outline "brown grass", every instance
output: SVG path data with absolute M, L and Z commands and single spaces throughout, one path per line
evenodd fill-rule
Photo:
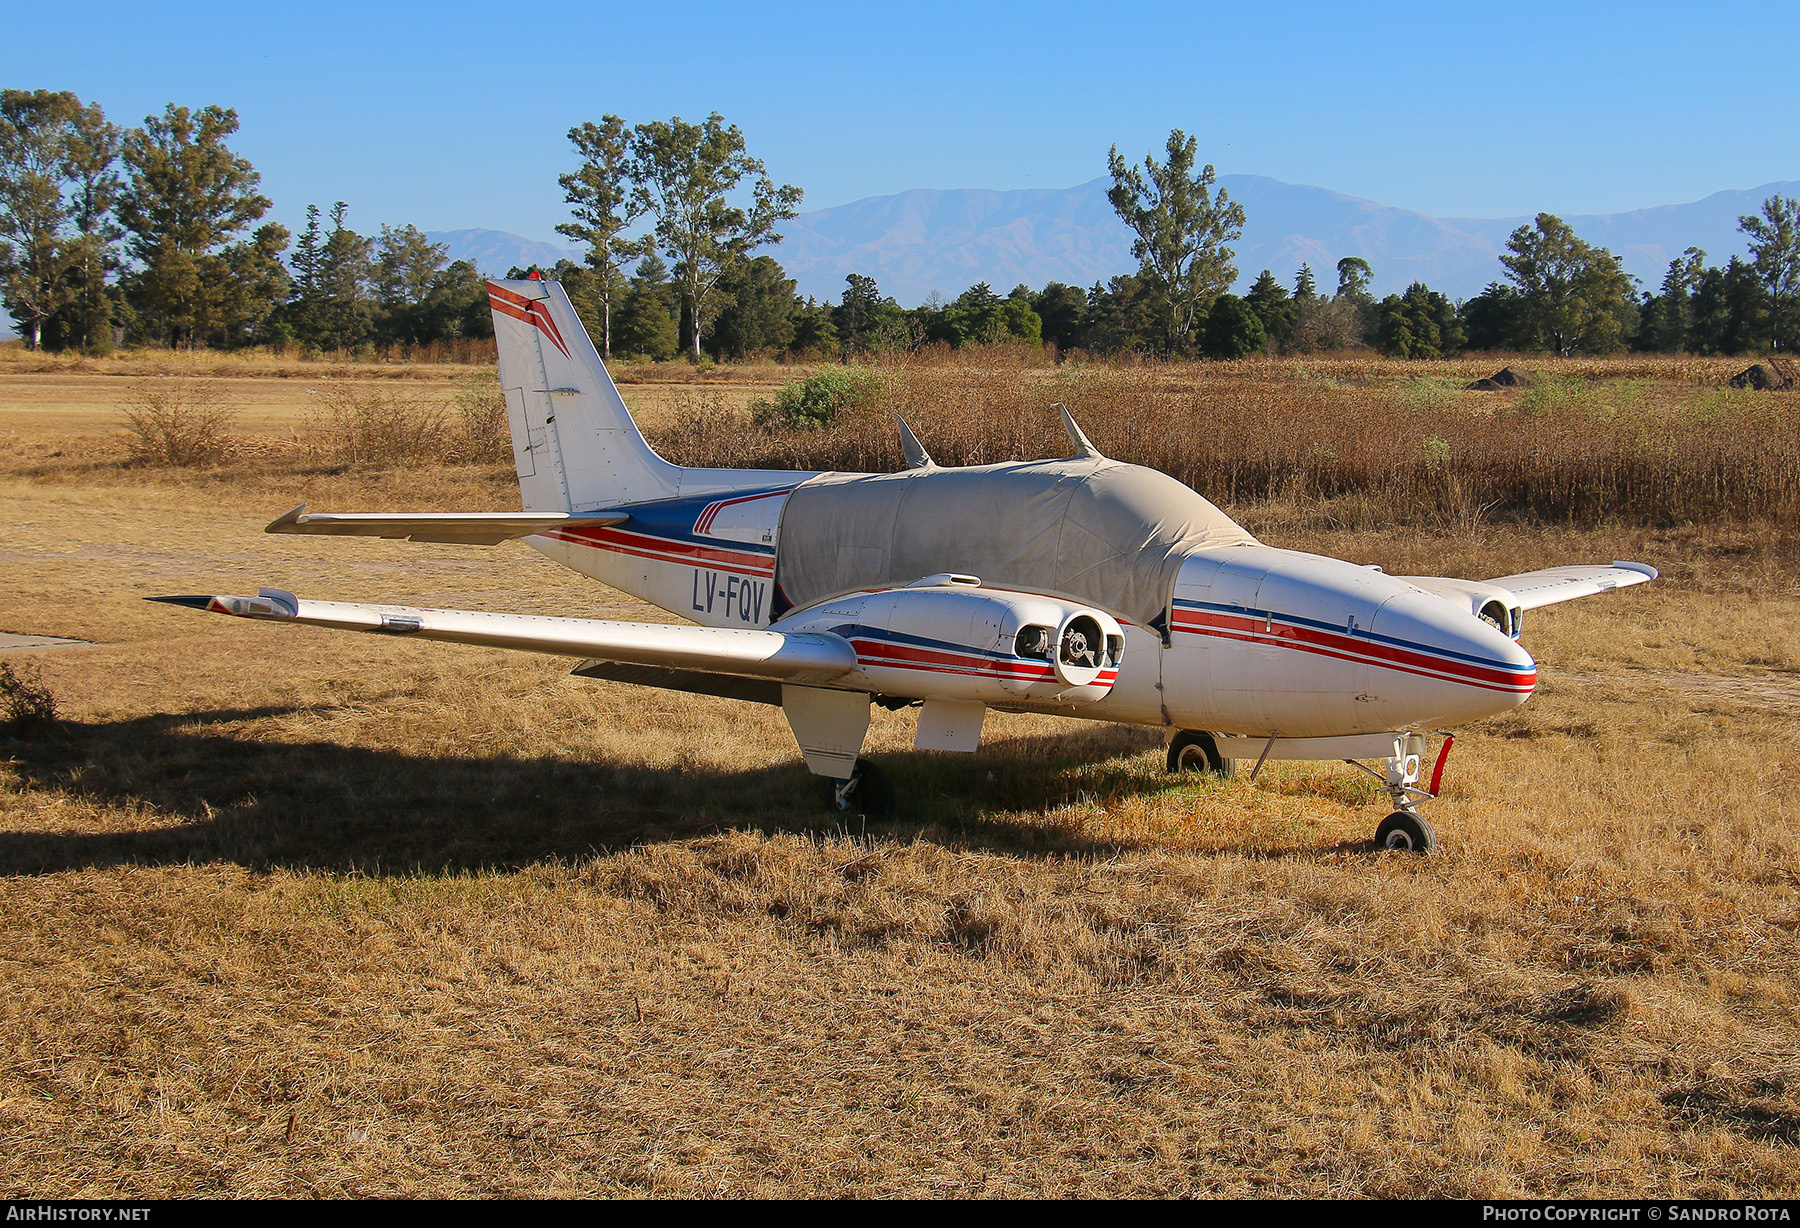
M 1799 1190 L 1800 785 L 1800 609 L 1792 522 L 1616 520 L 1604 526 L 1412 517 L 1404 500 L 1367 526 L 1320 512 L 1343 502 L 1288 491 L 1230 508 L 1268 540 L 1413 571 L 1488 576 L 1561 561 L 1637 557 L 1665 568 L 1662 582 L 1527 616 L 1546 682 L 1529 706 L 1466 732 L 1432 816 L 1446 848 L 1428 862 L 1365 851 L 1382 806 L 1346 768 L 1290 763 L 1220 784 L 1170 781 L 1154 734 L 1043 718 L 992 715 L 980 756 L 913 752 L 910 714 L 879 714 L 870 742 L 900 783 L 904 817 L 874 830 L 826 816 L 772 709 L 581 681 L 547 658 L 241 623 L 136 600 L 151 593 L 292 588 L 308 596 L 635 618 L 655 613 L 524 551 L 263 536 L 268 516 L 305 496 L 326 507 L 505 507 L 516 493 L 495 466 L 329 470 L 281 453 L 211 473 L 135 472 L 68 440 L 62 456 L 0 460 L 0 495 L 14 512 L 0 557 L 0 628 L 95 641 L 30 656 L 62 708 L 59 733 L 0 750 L 0 910 L 8 991 L 0 1016 L 0 1187 L 25 1197 L 230 1194 L 1792 1196 Z M 1309 391 L 1321 364 L 1251 364 L 1241 379 L 1346 430 L 1354 395 L 1401 397 L 1381 368 Z M 1009 371 L 958 377 L 970 405 L 1023 404 Z M 1229 386 L 1197 383 L 1163 398 L 1171 421 Z M 909 370 L 915 413 L 951 390 Z M 729 420 L 716 386 L 680 393 Z M 1055 438 L 1038 418 L 1018 449 Z
M 867 470 L 899 465 L 891 414 L 907 416 L 939 464 L 980 464 L 1067 451 L 1053 402 L 1064 402 L 1107 455 L 1164 470 L 1228 507 L 1274 500 L 1312 505 L 1329 522 L 1362 528 L 1394 521 L 1457 523 L 1494 517 L 1594 524 L 1616 519 L 1670 525 L 1718 518 L 1791 520 L 1800 515 L 1800 394 L 1747 392 L 1717 387 L 1732 361 L 1687 359 L 1579 360 L 1543 363 L 1548 377 L 1532 388 L 1495 393 L 1465 391 L 1471 376 L 1491 364 L 1334 360 L 1131 366 L 1068 364 L 1053 370 L 1013 364 L 971 368 L 901 358 L 881 366 L 888 394 L 872 412 L 834 432 L 748 429 L 728 407 L 683 415 L 658 437 L 672 455 L 754 467 Z

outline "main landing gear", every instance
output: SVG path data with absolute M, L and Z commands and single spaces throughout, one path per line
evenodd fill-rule
M 846 814 L 861 813 L 867 820 L 882 821 L 892 817 L 894 798 L 892 785 L 885 772 L 867 758 L 858 758 L 849 779 L 820 778 L 825 791 L 828 808 Z
M 1181 731 L 1171 741 L 1168 748 L 1167 769 L 1171 774 L 1194 773 L 1209 773 L 1222 778 L 1234 775 L 1235 760 L 1223 759 L 1212 734 L 1195 731 Z

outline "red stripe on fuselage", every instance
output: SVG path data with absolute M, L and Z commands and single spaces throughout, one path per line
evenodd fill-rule
M 1055 677 L 1051 665 L 1029 661 L 998 659 L 950 650 L 930 649 L 853 636 L 851 641 L 857 652 L 860 665 L 976 676 L 998 676 L 1015 680 L 1042 681 Z M 1117 679 L 1117 670 L 1105 668 L 1091 685 L 1109 685 Z
M 791 488 L 776 491 L 764 492 L 715 502 L 707 505 L 694 525 L 694 532 L 698 534 L 710 534 L 712 526 L 719 512 L 724 508 L 738 504 L 791 493 Z
M 1274 647 L 1287 648 L 1421 676 L 1437 677 L 1471 686 L 1514 694 L 1530 694 L 1535 688 L 1535 672 L 1509 671 L 1447 660 L 1424 653 L 1319 630 L 1255 618 L 1179 609 L 1173 614 L 1176 630 Z
M 659 561 L 692 565 L 706 564 L 720 570 L 763 579 L 773 578 L 774 561 L 771 556 L 727 550 L 723 548 L 676 542 L 605 528 L 553 529 L 540 535 L 572 544 Z

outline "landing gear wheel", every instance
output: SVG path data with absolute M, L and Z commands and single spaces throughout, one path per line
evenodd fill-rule
M 1224 777 L 1233 776 L 1235 761 L 1222 758 L 1212 735 L 1204 732 L 1182 731 L 1171 742 L 1168 749 L 1167 771 L 1176 774 L 1202 772 Z
M 1399 810 L 1392 813 L 1381 822 L 1375 834 L 1375 844 L 1378 850 L 1428 854 L 1436 849 L 1435 834 L 1429 823 L 1413 811 Z
M 891 817 L 893 809 L 893 789 L 886 773 L 868 759 L 857 759 L 852 776 L 848 780 L 821 778 L 828 808 L 843 813 L 859 813 L 869 820 L 882 821 Z

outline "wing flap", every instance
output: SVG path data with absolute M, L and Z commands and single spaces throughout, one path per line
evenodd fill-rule
M 704 695 L 728 698 L 777 706 L 782 704 L 781 684 L 775 680 L 706 673 L 662 667 L 590 660 L 570 672 L 576 676 Z
M 222 596 L 154 597 L 147 599 L 247 618 L 581 657 L 589 660 L 816 685 L 837 680 L 857 667 L 855 653 L 847 641 L 829 632 L 792 633 L 398 606 L 306 600 L 280 589 L 263 589 L 258 597 Z
M 303 503 L 269 524 L 264 532 L 344 536 L 364 536 L 411 540 L 417 542 L 491 545 L 557 528 L 611 526 L 630 519 L 624 512 L 567 513 L 562 512 L 437 513 L 307 513 Z
M 1583 565 L 1556 567 L 1488 580 L 1483 583 L 1505 590 L 1513 596 L 1522 609 L 1532 609 L 1641 583 L 1657 578 L 1660 573 L 1653 567 L 1636 562 L 1616 561 L 1609 566 Z

